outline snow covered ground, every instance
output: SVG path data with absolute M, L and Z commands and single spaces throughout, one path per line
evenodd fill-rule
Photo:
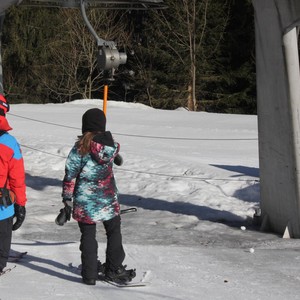
M 182 109 L 174 111 L 157 110 L 138 104 L 109 101 L 107 113 L 107 127 L 121 145 L 121 152 L 125 163 L 120 167 L 114 166 L 115 174 L 120 193 L 121 208 L 137 207 L 138 212 L 122 215 L 123 242 L 127 254 L 125 262 L 129 267 L 137 268 L 138 275 L 144 271 L 148 271 L 149 286 L 145 287 L 120 289 L 100 282 L 95 286 L 87 286 L 81 283 L 81 276 L 69 264 L 76 266 L 80 263 L 79 240 L 80 236 L 77 223 L 72 221 L 60 227 L 53 222 L 61 207 L 61 181 L 63 177 L 65 159 L 76 138 L 81 132 L 81 116 L 89 108 L 102 106 L 102 100 L 82 100 L 63 104 L 13 104 L 7 118 L 14 129 L 12 133 L 20 141 L 25 161 L 28 200 L 26 220 L 22 227 L 13 234 L 12 250 L 29 252 L 20 263 L 8 263 L 12 271 L 0 277 L 0 300 L 61 299 L 151 300 L 156 299 L 192 300 L 207 299 L 300 299 L 300 241 L 283 239 L 275 234 L 261 232 L 251 224 L 254 210 L 259 204 L 259 175 L 257 116 L 215 114 L 200 112 L 189 112 Z M 101 223 L 98 227 L 99 259 L 104 261 L 105 235 Z

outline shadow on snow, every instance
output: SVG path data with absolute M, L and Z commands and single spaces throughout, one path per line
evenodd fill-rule
M 167 211 L 176 214 L 181 214 L 185 215 L 194 216 L 200 220 L 204 220 L 213 222 L 222 223 L 229 226 L 236 227 L 240 226 L 240 224 L 245 222 L 245 219 L 239 216 L 228 211 L 214 209 L 209 207 L 198 205 L 193 204 L 186 202 L 170 202 L 162 200 L 150 198 L 144 198 L 139 196 L 131 195 L 126 195 L 122 194 L 120 197 L 120 204 L 122 205 L 139 207 L 147 210 L 158 211 Z
M 19 261 L 25 266 L 33 270 L 66 280 L 76 282 L 81 282 L 81 278 L 77 276 L 71 276 L 67 274 L 64 274 L 66 271 L 75 274 L 77 273 L 68 265 L 65 265 L 57 261 L 47 258 L 43 258 L 39 256 L 35 256 L 27 254 Z M 31 246 L 29 247 L 36 246 L 57 246 L 69 243 L 74 243 L 72 242 L 63 242 L 45 243 L 36 241 L 33 243 L 12 243 L 12 249 L 14 245 L 18 245 Z M 57 271 L 52 269 L 54 267 L 58 269 Z M 52 268 L 49 268 L 50 265 Z
M 259 182 L 255 182 L 255 183 L 247 186 L 247 187 L 237 190 L 236 190 L 232 196 L 241 200 L 248 202 L 258 202 L 260 198 L 260 184 Z M 230 171 L 240 174 L 235 174 L 231 176 L 231 178 L 235 178 L 245 176 L 255 177 L 257 178 L 252 180 L 254 181 L 259 180 L 259 170 L 258 168 L 242 166 L 238 165 L 237 166 L 227 165 L 212 165 L 214 164 L 210 165 L 212 166 Z M 242 177 L 240 180 L 243 181 Z
M 28 173 L 26 173 L 26 186 L 31 188 L 35 190 L 44 190 L 46 187 L 51 186 L 61 187 L 62 185 L 62 178 L 61 180 L 53 178 L 44 177 L 40 176 L 33 176 Z

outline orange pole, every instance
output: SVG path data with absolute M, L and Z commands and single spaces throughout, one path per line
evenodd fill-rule
M 103 104 L 103 111 L 106 116 L 107 106 L 108 90 L 108 85 L 104 85 L 104 89 Z

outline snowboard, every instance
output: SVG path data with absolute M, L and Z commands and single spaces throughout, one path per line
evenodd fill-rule
M 128 287 L 143 287 L 147 286 L 151 284 L 147 279 L 149 277 L 150 273 L 149 269 L 148 271 L 142 272 L 141 276 L 140 277 L 138 273 L 137 275 L 132 281 L 125 283 L 118 283 L 108 280 L 103 273 L 99 273 L 98 275 L 98 279 L 97 280 L 114 286 L 119 288 Z M 77 266 L 75 266 L 71 263 L 69 263 L 69 267 L 73 269 L 76 274 L 81 274 L 81 265 Z
M 10 250 L 9 256 L 8 258 L 8 262 L 17 262 L 24 257 L 27 253 L 28 252 L 21 252 L 13 250 Z
M 146 279 L 150 273 L 150 271 L 146 271 L 144 272 L 143 272 L 141 277 L 139 278 L 138 276 L 132 279 L 132 281 L 124 283 L 111 281 L 104 276 L 103 274 L 99 274 L 98 276 L 98 280 L 109 284 L 119 288 L 134 287 L 144 287 L 150 285 L 150 281 L 146 281 Z

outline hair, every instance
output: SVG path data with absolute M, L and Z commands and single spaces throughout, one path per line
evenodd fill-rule
M 91 142 L 95 135 L 99 133 L 100 132 L 88 132 L 90 131 L 86 132 L 83 134 L 84 135 L 78 136 L 78 140 L 76 141 L 76 145 L 78 149 L 79 153 L 79 154 L 83 156 L 88 154 L 90 152 L 90 148 Z

